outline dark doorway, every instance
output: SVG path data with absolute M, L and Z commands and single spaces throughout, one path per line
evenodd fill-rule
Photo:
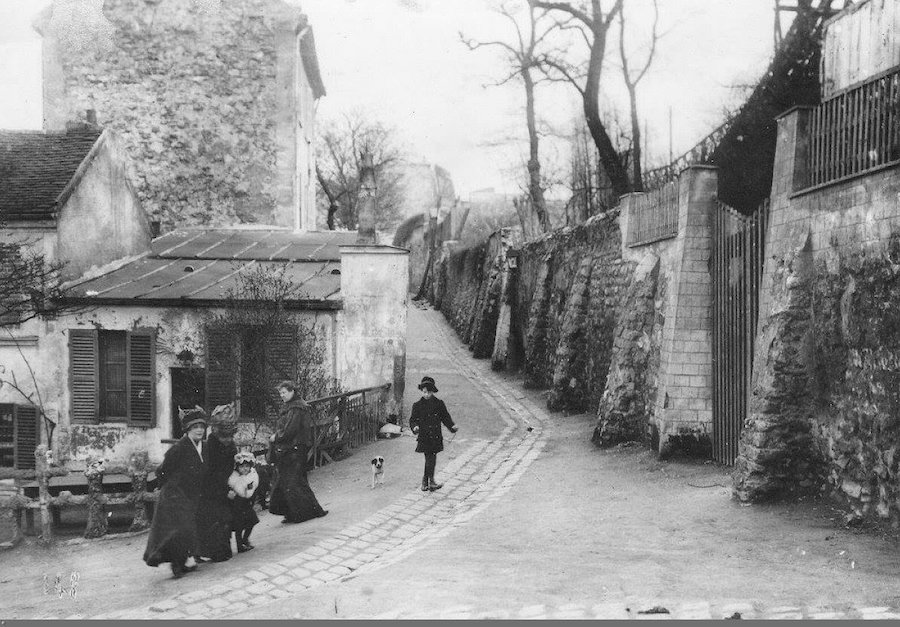
M 196 406 L 205 407 L 205 368 L 171 368 L 172 392 L 171 396 L 172 402 L 172 438 L 178 438 L 182 436 L 181 424 L 179 417 L 179 408 L 188 409 Z

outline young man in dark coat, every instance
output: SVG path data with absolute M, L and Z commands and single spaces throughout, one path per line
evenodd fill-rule
M 437 453 L 443 451 L 443 439 L 441 425 L 446 426 L 452 433 L 456 433 L 458 429 L 451 418 L 444 402 L 433 395 L 438 392 L 433 377 L 424 377 L 418 387 L 423 393 L 423 397 L 413 404 L 409 423 L 412 431 L 418 436 L 416 452 L 425 453 L 425 467 L 422 482 L 422 491 L 434 491 L 440 489 L 443 485 L 436 482 L 434 477 Z
M 156 566 L 169 561 L 174 579 L 197 568 L 195 560 L 198 548 L 196 520 L 201 491 L 207 470 L 206 447 L 203 440 L 207 424 L 206 413 L 198 408 L 184 413 L 181 419 L 184 436 L 167 451 L 161 464 L 156 471 L 157 480 L 161 490 L 153 518 L 143 559 L 150 566 Z
M 277 388 L 284 405 L 280 411 L 275 433 L 272 437 L 270 445 L 274 448 L 275 456 L 276 475 L 270 498 L 269 510 L 271 514 L 284 515 L 283 523 L 297 523 L 326 515 L 329 512 L 321 507 L 310 487 L 307 476 L 307 459 L 312 436 L 311 426 L 312 412 L 308 404 L 297 395 L 294 384 L 289 381 L 282 381 Z

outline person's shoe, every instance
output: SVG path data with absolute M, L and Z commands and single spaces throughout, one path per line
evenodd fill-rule
M 176 563 L 171 563 L 172 579 L 178 579 L 183 577 L 185 573 L 184 572 L 184 568 L 175 564 Z
M 317 516 L 319 517 L 323 517 L 326 516 L 329 512 L 330 511 L 326 510 L 323 509 L 321 513 Z
M 421 487 L 422 492 L 423 491 L 428 491 L 429 489 L 429 484 L 427 479 L 423 479 Z
M 244 546 L 245 550 L 251 550 L 255 548 L 256 547 L 249 542 L 250 541 L 246 541 L 243 544 L 243 548 Z
M 431 491 L 435 491 L 441 489 L 443 486 L 443 484 L 437 483 L 433 480 L 430 480 L 428 485 L 428 489 Z
M 251 550 L 255 547 L 254 546 L 249 544 L 243 544 L 245 545 L 240 545 L 237 550 L 238 553 L 243 553 Z

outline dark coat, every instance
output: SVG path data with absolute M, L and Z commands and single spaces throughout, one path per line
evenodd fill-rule
M 286 519 L 295 522 L 300 522 L 325 515 L 325 511 L 318 502 L 308 483 L 307 474 L 307 455 L 312 442 L 312 411 L 305 401 L 296 398 L 285 403 L 279 414 L 273 445 L 276 451 L 276 473 L 270 499 L 269 510 L 271 514 L 284 515 Z
M 276 449 L 281 450 L 295 449 L 302 445 L 308 448 L 312 446 L 312 410 L 303 399 L 295 398 L 285 403 L 279 412 L 274 442 Z
M 427 453 L 437 453 L 443 451 L 443 440 L 441 424 L 445 425 L 451 432 L 456 432 L 456 428 L 452 419 L 447 410 L 444 402 L 433 395 L 432 397 L 427 399 L 423 397 L 413 404 L 409 424 L 411 429 L 418 428 L 418 434 L 416 452 Z
M 208 469 L 203 485 L 197 518 L 200 555 L 216 561 L 224 561 L 232 556 L 231 546 L 232 508 L 228 493 L 228 480 L 234 467 L 234 457 L 238 450 L 233 442 L 223 443 L 213 434 L 206 442 L 206 454 Z
M 149 566 L 156 566 L 161 563 L 170 562 L 182 566 L 189 555 L 195 555 L 198 549 L 196 519 L 202 489 L 207 472 L 207 447 L 204 442 L 202 446 L 203 461 L 192 442 L 185 435 L 165 453 L 164 459 L 156 471 L 157 481 L 161 489 L 159 498 L 154 514 L 143 559 Z

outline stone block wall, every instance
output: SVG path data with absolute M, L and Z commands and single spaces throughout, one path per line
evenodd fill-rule
M 313 132 L 312 121 L 301 114 L 311 110 L 312 91 L 297 82 L 302 73 L 298 48 L 298 33 L 305 20 L 298 9 L 278 0 L 244 0 L 235 3 L 218 0 L 56 0 L 37 26 L 43 37 L 44 129 L 57 129 L 95 109 L 99 125 L 115 130 L 123 140 L 130 160 L 128 175 L 146 212 L 166 229 L 175 225 L 217 225 L 253 222 L 294 227 L 301 196 L 308 196 L 310 160 L 297 152 L 311 149 L 300 135 Z
M 900 247 L 900 171 L 895 167 L 814 190 L 794 191 L 803 177 L 806 110 L 790 111 L 779 120 L 779 137 L 763 285 L 749 422 L 744 430 L 734 477 L 734 492 L 741 500 L 752 501 L 789 493 L 826 492 L 848 503 L 854 517 L 873 516 L 900 524 L 900 422 Z

